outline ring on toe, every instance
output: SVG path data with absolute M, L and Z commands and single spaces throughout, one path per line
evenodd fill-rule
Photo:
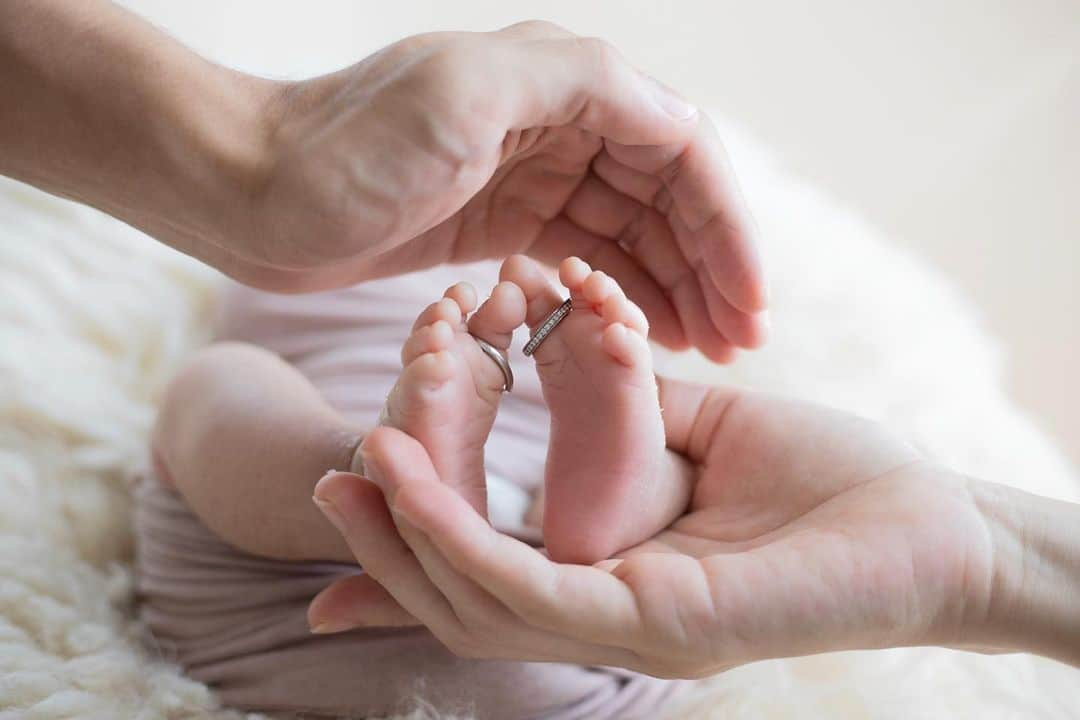
M 481 350 L 499 366 L 504 378 L 504 385 L 503 392 L 510 392 L 514 384 L 514 378 L 511 366 L 505 356 L 496 348 L 482 339 L 471 333 L 470 334 L 478 344 Z
M 567 299 L 549 315 L 539 327 L 523 348 L 523 354 L 530 357 L 535 351 L 558 325 L 572 311 L 572 299 Z

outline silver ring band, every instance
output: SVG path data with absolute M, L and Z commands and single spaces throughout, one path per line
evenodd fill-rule
M 530 357 L 564 318 L 569 314 L 572 309 L 572 300 L 567 299 L 549 315 L 539 327 L 526 344 L 523 349 L 523 354 Z
M 498 365 L 504 377 L 504 387 L 503 392 L 510 392 L 514 384 L 514 378 L 511 366 L 505 356 L 496 348 L 479 337 L 472 335 L 472 336 L 482 351 Z

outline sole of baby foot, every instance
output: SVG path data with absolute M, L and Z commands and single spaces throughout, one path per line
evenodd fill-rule
M 678 516 L 688 501 L 689 485 L 682 468 L 667 453 L 645 316 L 623 293 L 613 279 L 576 258 L 567 258 L 560 267 L 560 279 L 570 294 L 573 309 L 533 353 L 551 419 L 550 443 L 545 472 L 544 538 L 550 557 L 563 562 L 594 563 L 652 536 Z M 538 266 L 530 259 L 515 255 L 504 263 L 500 277 L 521 287 L 527 304 L 526 321 L 533 331 L 564 301 L 558 290 Z
M 461 283 L 448 289 L 442 299 L 430 305 L 420 313 L 401 351 L 403 370 L 388 397 L 380 423 L 402 430 L 420 442 L 430 455 L 434 467 L 443 481 L 456 489 L 479 511 L 486 514 L 486 487 L 484 467 L 484 446 L 493 424 L 504 387 L 505 378 L 498 364 L 481 349 L 477 337 L 504 353 L 510 345 L 514 329 L 523 323 L 525 315 L 525 301 L 521 290 L 511 283 L 503 282 L 496 286 L 487 300 L 469 317 L 476 304 L 476 293 L 470 285 Z

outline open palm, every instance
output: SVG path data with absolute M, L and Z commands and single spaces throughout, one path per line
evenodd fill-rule
M 682 661 L 664 673 L 686 675 L 687 662 L 701 673 L 763 657 L 799 655 L 828 650 L 942 642 L 964 619 L 961 614 L 979 609 L 951 604 L 989 585 L 989 548 L 972 544 L 972 538 L 982 537 L 981 522 L 962 480 L 930 465 L 912 448 L 872 422 L 837 411 L 776 398 L 666 382 L 664 402 L 672 445 L 697 463 L 701 473 L 689 512 L 654 538 L 622 554 L 626 560 L 612 570 L 638 597 L 645 626 L 653 636 L 667 639 L 666 657 Z M 656 553 L 677 553 L 687 560 L 673 564 Z
M 914 449 L 871 422 L 829 409 L 765 396 L 662 380 L 661 395 L 669 447 L 696 463 L 700 473 L 688 513 L 648 541 L 593 567 L 555 564 L 533 548 L 498 533 L 434 475 L 422 446 L 399 432 L 380 428 L 365 440 L 365 460 L 394 514 L 372 509 L 370 499 L 381 495 L 346 477 L 331 479 L 328 490 L 352 492 L 350 529 L 345 533 L 360 562 L 385 591 L 363 576 L 331 588 L 312 605 L 312 616 L 350 616 L 364 625 L 421 621 L 453 650 L 461 655 L 619 665 L 661 676 L 694 677 L 758 659 L 843 649 L 951 642 L 970 614 L 984 612 L 990 577 L 990 549 L 964 480 L 924 461 Z

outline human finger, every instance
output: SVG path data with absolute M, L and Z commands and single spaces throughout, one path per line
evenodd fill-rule
M 416 453 L 408 448 L 417 442 L 401 432 L 379 432 L 378 441 L 364 457 L 368 472 L 379 475 L 395 510 L 429 538 L 454 569 L 483 587 L 529 625 L 603 645 L 626 647 L 641 627 L 635 600 L 628 587 L 610 574 L 594 567 L 553 563 L 533 547 L 495 531 L 462 497 L 433 477 L 422 464 L 401 462 L 403 457 L 415 458 Z
M 655 204 L 668 206 L 667 213 L 675 230 L 699 248 L 712 280 L 734 307 L 746 313 L 760 312 L 767 306 L 767 288 L 757 248 L 755 227 L 736 180 L 733 169 L 715 128 L 708 118 L 703 117 L 692 139 L 684 144 L 644 146 L 621 144 L 615 139 L 605 141 L 605 150 L 614 160 L 637 171 L 658 176 L 663 182 L 666 193 L 657 193 Z
M 352 473 L 334 472 L 325 476 L 317 483 L 314 493 L 314 502 L 341 534 L 364 571 L 386 589 L 407 613 L 420 620 L 438 636 L 450 636 L 461 629 L 449 604 L 425 573 L 410 549 L 398 533 L 388 510 L 381 490 L 365 478 Z M 314 619 L 322 621 L 324 631 L 332 628 L 337 631 L 347 629 L 339 619 L 323 616 Z

